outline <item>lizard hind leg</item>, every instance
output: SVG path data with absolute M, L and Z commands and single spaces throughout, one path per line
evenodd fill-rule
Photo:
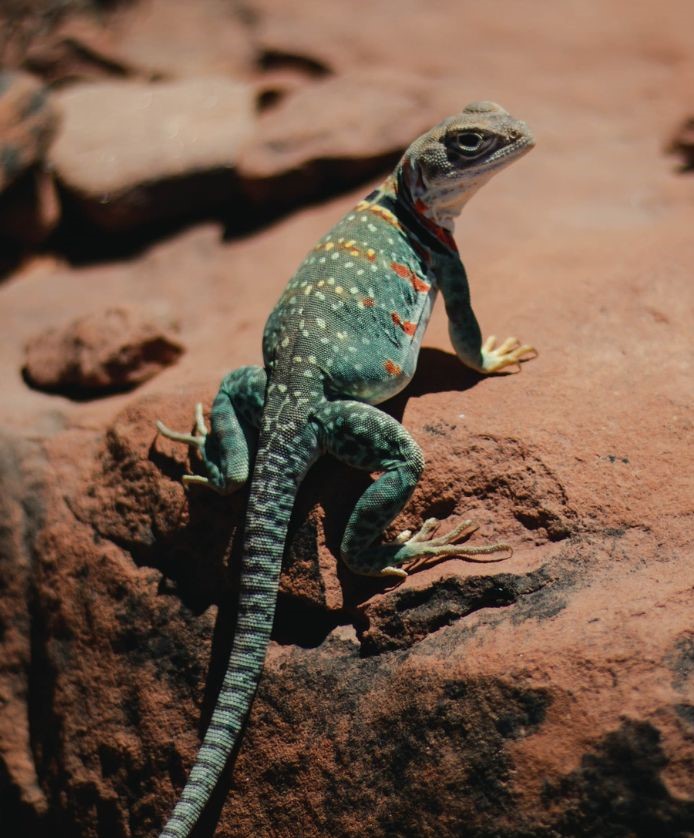
M 450 531 L 438 537 L 433 537 L 433 533 L 438 529 L 440 522 L 437 518 L 430 518 L 424 521 L 419 531 L 413 534 L 409 530 L 402 533 L 396 538 L 397 542 L 410 547 L 417 545 L 416 549 L 419 555 L 410 560 L 412 564 L 411 569 L 424 564 L 435 558 L 458 557 L 469 561 L 486 562 L 502 561 L 512 556 L 513 550 L 510 544 L 502 543 L 474 546 L 461 543 L 471 536 L 479 527 L 472 520 L 466 519 L 459 523 Z M 491 558 L 486 556 L 502 552 L 507 554 Z
M 407 573 L 400 565 L 450 556 L 480 560 L 477 556 L 511 550 L 507 545 L 498 544 L 472 548 L 458 543 L 477 528 L 469 521 L 465 520 L 444 536 L 433 537 L 438 525 L 437 519 L 427 519 L 417 533 L 405 532 L 391 543 L 377 544 L 378 539 L 409 499 L 422 473 L 424 462 L 421 450 L 405 429 L 394 419 L 371 405 L 349 401 L 336 401 L 323 404 L 315 415 L 324 450 L 352 467 L 383 473 L 367 489 L 357 503 L 349 519 L 341 545 L 342 560 L 354 572 L 362 575 L 406 577 Z
M 184 443 L 197 450 L 203 462 L 207 475 L 184 475 L 182 479 L 186 485 L 202 485 L 224 495 L 232 493 L 244 485 L 248 479 L 250 465 L 257 442 L 257 432 L 260 425 L 265 398 L 266 374 L 261 367 L 247 366 L 228 374 L 221 383 L 211 409 L 211 429 L 206 426 L 201 403 L 196 404 L 195 415 L 195 428 L 193 433 L 183 433 L 172 430 L 159 420 L 156 424 L 158 431 L 164 436 L 175 441 Z

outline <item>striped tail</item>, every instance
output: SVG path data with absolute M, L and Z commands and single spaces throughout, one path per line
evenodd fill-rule
M 161 838 L 187 838 L 198 819 L 217 783 L 236 742 L 250 707 L 262 671 L 274 618 L 281 565 L 288 525 L 298 486 L 317 453 L 316 440 L 306 439 L 305 420 L 300 423 L 295 415 L 284 419 L 282 405 L 269 403 L 266 407 L 253 476 L 246 520 L 246 529 L 241 574 L 238 615 L 232 649 L 223 683 L 213 714 L 186 785 L 172 814 L 161 834 Z

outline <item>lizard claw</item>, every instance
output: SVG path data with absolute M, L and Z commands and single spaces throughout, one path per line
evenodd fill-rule
M 158 419 L 156 423 L 157 430 L 164 436 L 172 440 L 184 443 L 202 450 L 204 449 L 205 441 L 209 432 L 204 419 L 202 404 L 198 402 L 195 408 L 195 430 L 194 434 L 177 432 L 171 429 Z
M 447 533 L 437 537 L 433 537 L 440 523 L 436 518 L 428 518 L 422 525 L 419 531 L 412 535 L 410 531 L 405 531 L 409 537 L 396 539 L 405 548 L 410 548 L 411 560 L 414 566 L 432 559 L 450 557 L 460 557 L 470 561 L 487 562 L 495 562 L 504 560 L 514 554 L 511 546 L 505 543 L 499 543 L 481 546 L 460 545 L 460 542 L 466 539 L 478 529 L 478 525 L 467 519 L 462 521 Z M 509 555 L 496 558 L 477 558 L 477 557 L 505 551 Z M 394 568 L 389 567 L 384 569 L 383 574 L 387 571 L 389 576 Z
M 156 423 L 157 430 L 165 437 L 177 442 L 181 442 L 197 449 L 205 462 L 205 445 L 209 430 L 205 422 L 202 405 L 198 402 L 195 407 L 195 428 L 194 433 L 183 433 L 172 430 L 158 419 Z M 220 494 L 226 494 L 230 491 L 229 487 L 218 485 L 207 477 L 196 474 L 186 474 L 181 477 L 182 482 L 186 487 L 194 485 L 204 486 Z
M 521 344 L 519 340 L 514 337 L 509 337 L 496 347 L 497 340 L 495 336 L 490 336 L 484 342 L 481 349 L 483 361 L 483 372 L 488 373 L 495 372 L 515 365 L 519 372 L 521 362 L 537 357 L 538 353 L 534 347 L 528 344 Z

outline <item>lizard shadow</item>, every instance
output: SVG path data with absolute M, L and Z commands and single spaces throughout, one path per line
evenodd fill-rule
M 407 402 L 410 398 L 438 392 L 461 392 L 471 388 L 486 377 L 464 366 L 454 354 L 440 349 L 424 347 L 420 352 L 415 374 L 409 385 L 401 393 L 379 406 L 392 416 L 400 420 Z

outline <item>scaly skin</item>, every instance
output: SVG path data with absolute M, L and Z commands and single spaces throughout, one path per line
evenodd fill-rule
M 383 472 L 358 501 L 347 525 L 341 547 L 342 559 L 353 572 L 374 576 L 405 576 L 402 564 L 439 556 L 475 557 L 509 548 L 502 544 L 474 547 L 455 543 L 470 534 L 471 522 L 465 521 L 444 537 L 431 538 L 437 522 L 430 520 L 413 536 L 408 532 L 391 544 L 376 543 L 411 495 L 425 465 L 420 448 L 398 422 L 374 406 L 404 389 L 414 373 L 420 346 L 438 290 L 444 295 L 453 346 L 462 363 L 482 373 L 518 367 L 520 361 L 534 354 L 533 348 L 510 338 L 497 347 L 494 337 L 484 342 L 470 303 L 467 279 L 452 236 L 453 221 L 472 194 L 497 171 L 533 147 L 530 130 L 493 102 L 478 102 L 433 128 L 410 145 L 392 175 L 319 241 L 293 276 L 266 324 L 263 345 L 265 367 L 245 367 L 226 376 L 213 403 L 209 433 L 198 405 L 195 434 L 179 434 L 158 423 L 161 433 L 199 448 L 208 476 L 188 476 L 188 484 L 202 483 L 220 492 L 231 492 L 245 484 L 256 448 L 243 553 L 238 621 L 226 675 L 211 721 L 187 783 L 162 836 L 172 838 L 188 836 L 208 800 L 243 726 L 261 673 L 273 621 L 281 561 L 296 490 L 310 465 L 325 452 L 356 468 Z

